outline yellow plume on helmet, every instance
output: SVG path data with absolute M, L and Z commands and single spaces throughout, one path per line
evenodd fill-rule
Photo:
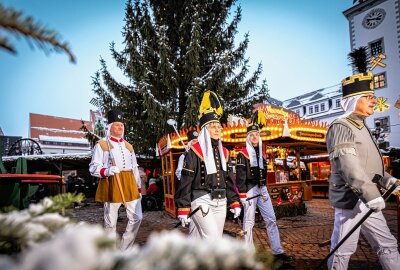
M 260 129 L 266 125 L 266 118 L 263 111 L 259 109 L 258 112 L 257 123 L 260 128 Z
M 260 109 L 259 109 L 255 112 L 254 112 L 251 118 L 250 124 L 247 127 L 247 133 L 254 132 L 260 132 L 261 129 L 267 124 L 266 119 L 266 118 L 263 111 Z
M 219 99 L 217 94 L 212 91 L 208 90 L 204 92 L 202 100 L 199 109 L 199 120 L 200 128 L 211 122 L 219 122 L 219 118 L 222 116 L 223 112 L 222 106 Z
M 214 112 L 219 116 L 221 116 L 223 112 L 218 96 L 213 92 L 209 90 L 207 90 L 203 95 L 202 101 L 200 105 L 199 112 L 199 117 L 200 117 L 204 114 L 210 112 Z

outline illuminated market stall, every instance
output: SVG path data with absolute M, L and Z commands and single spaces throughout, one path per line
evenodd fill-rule
M 306 156 L 326 154 L 325 138 L 327 131 L 327 124 L 317 121 L 303 120 L 295 113 L 280 107 L 264 104 L 254 105 L 254 109 L 262 109 L 267 119 L 267 125 L 263 127 L 260 134 L 268 158 L 268 168 L 267 172 L 268 188 L 273 204 L 276 208 L 276 215 L 280 217 L 280 212 L 292 211 L 294 215 L 303 211 L 298 206 L 304 207 L 303 200 L 312 200 L 311 181 L 309 171 L 300 158 Z M 180 139 L 187 143 L 187 133 L 189 129 L 184 128 L 175 133 L 167 134 L 161 138 L 157 145 L 162 162 L 162 172 L 164 179 L 165 209 L 171 216 L 175 216 L 175 209 L 174 196 L 178 182 L 174 176 L 178 158 L 185 151 Z M 222 140 L 224 146 L 230 150 L 230 156 L 234 166 L 236 156 L 239 150 L 244 147 L 247 133 L 247 120 L 229 116 L 227 122 L 223 123 Z

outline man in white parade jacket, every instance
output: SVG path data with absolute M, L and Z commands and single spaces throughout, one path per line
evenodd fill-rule
M 121 250 L 125 250 L 133 246 L 142 218 L 141 197 L 140 193 L 141 181 L 136 158 L 133 146 L 124 140 L 124 127 L 122 113 L 116 110 L 112 110 L 108 112 L 108 132 L 107 137 L 98 141 L 94 148 L 91 162 L 89 165 L 89 170 L 92 176 L 99 177 L 100 179 L 95 198 L 99 202 L 104 202 L 104 227 L 106 231 L 116 232 L 116 227 L 118 215 L 118 210 L 122 203 L 124 197 L 126 204 L 126 210 L 128 219 L 128 223 L 121 240 Z M 118 183 L 117 175 L 119 176 L 120 188 Z
M 385 204 L 377 185 L 388 188 L 397 180 L 385 172 L 382 157 L 378 147 L 370 131 L 365 123 L 365 119 L 373 114 L 376 103 L 373 87 L 373 74 L 366 71 L 366 64 L 358 63 L 353 61 L 360 73 L 348 77 L 342 81 L 342 87 L 343 97 L 341 103 L 342 107 L 345 112 L 341 117 L 332 122 L 328 130 L 326 141 L 332 170 L 329 180 L 329 194 L 331 203 L 335 210 L 334 228 L 331 238 L 331 251 L 371 208 L 375 210 L 362 224 L 338 249 L 328 260 L 328 268 L 338 270 L 347 269 L 350 257 L 356 250 L 360 231 L 364 236 L 377 254 L 383 269 L 400 269 L 400 257 L 396 238 L 391 233 L 381 210 L 385 208 Z M 356 54 L 362 53 L 366 60 L 366 54 L 362 46 Z M 394 192 L 398 192 L 399 186 Z

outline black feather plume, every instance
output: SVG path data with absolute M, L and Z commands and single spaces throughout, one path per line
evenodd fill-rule
M 354 67 L 358 73 L 363 73 L 367 72 L 368 65 L 367 60 L 367 48 L 366 46 L 362 46 L 360 47 L 355 49 L 347 55 L 350 62 L 350 65 Z

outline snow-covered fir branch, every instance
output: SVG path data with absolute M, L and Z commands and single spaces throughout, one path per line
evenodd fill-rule
M 21 249 L 14 256 L 0 255 L 0 269 L 17 270 L 32 270 L 36 269 L 47 270 L 91 269 L 106 270 L 126 270 L 130 269 L 163 270 L 171 269 L 180 270 L 190 269 L 195 270 L 232 269 L 270 269 L 269 264 L 260 262 L 253 248 L 236 239 L 226 236 L 221 239 L 190 239 L 178 231 L 166 231 L 151 234 L 146 244 L 141 248 L 134 246 L 131 250 L 121 252 L 118 248 L 118 239 L 115 234 L 106 232 L 100 225 L 92 225 L 81 222 L 77 223 L 56 213 L 47 213 L 57 204 L 54 200 L 46 198 L 40 204 L 33 204 L 26 210 L 12 212 L 0 215 L 0 241 L 16 239 L 23 244 Z

